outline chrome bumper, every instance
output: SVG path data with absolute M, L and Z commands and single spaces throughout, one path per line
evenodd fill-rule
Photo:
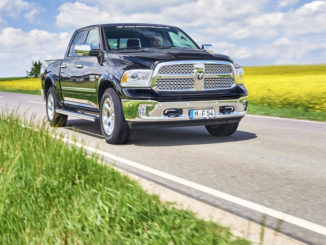
M 207 120 L 221 119 L 226 118 L 241 117 L 245 116 L 247 109 L 248 97 L 241 97 L 240 99 L 224 100 L 196 101 L 167 102 L 160 102 L 152 100 L 127 100 L 125 99 L 121 100 L 125 119 L 131 122 L 161 122 L 190 121 L 196 121 L 189 118 L 189 109 L 214 109 L 215 113 L 215 119 L 204 119 Z M 175 109 L 181 109 L 182 113 L 177 116 L 168 116 L 163 113 L 167 110 L 173 110 Z M 226 106 L 235 108 L 233 112 L 223 113 L 220 112 L 220 108 Z

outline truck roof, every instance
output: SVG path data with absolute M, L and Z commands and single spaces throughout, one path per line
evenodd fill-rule
M 88 28 L 95 27 L 99 27 L 122 26 L 138 26 L 155 27 L 172 27 L 174 26 L 158 24 L 142 23 L 108 23 L 106 24 L 96 24 L 83 27 L 76 29 L 78 30 Z

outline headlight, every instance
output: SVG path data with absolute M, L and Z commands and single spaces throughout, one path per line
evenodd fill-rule
M 127 70 L 129 71 L 125 71 L 121 79 L 121 86 L 124 87 L 150 87 L 151 81 L 152 70 Z
M 238 84 L 243 84 L 244 82 L 244 73 L 243 69 L 239 66 L 237 65 L 235 65 L 235 83 Z

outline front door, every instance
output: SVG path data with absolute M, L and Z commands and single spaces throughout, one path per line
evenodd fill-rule
M 74 46 L 77 44 L 90 44 L 93 49 L 99 49 L 99 38 L 98 33 L 99 33 L 97 28 L 93 28 L 93 29 L 81 31 L 76 34 L 73 40 L 68 54 L 62 63 L 61 82 L 61 87 L 65 103 L 74 105 L 90 107 L 96 107 L 97 97 L 96 89 L 98 80 L 101 73 L 100 70 L 101 67 L 98 61 L 98 58 L 94 56 L 77 56 L 74 52 Z

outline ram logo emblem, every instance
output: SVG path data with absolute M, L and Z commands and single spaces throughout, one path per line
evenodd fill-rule
M 204 76 L 204 72 L 202 71 L 198 71 L 197 74 L 197 78 L 198 80 L 202 80 Z

